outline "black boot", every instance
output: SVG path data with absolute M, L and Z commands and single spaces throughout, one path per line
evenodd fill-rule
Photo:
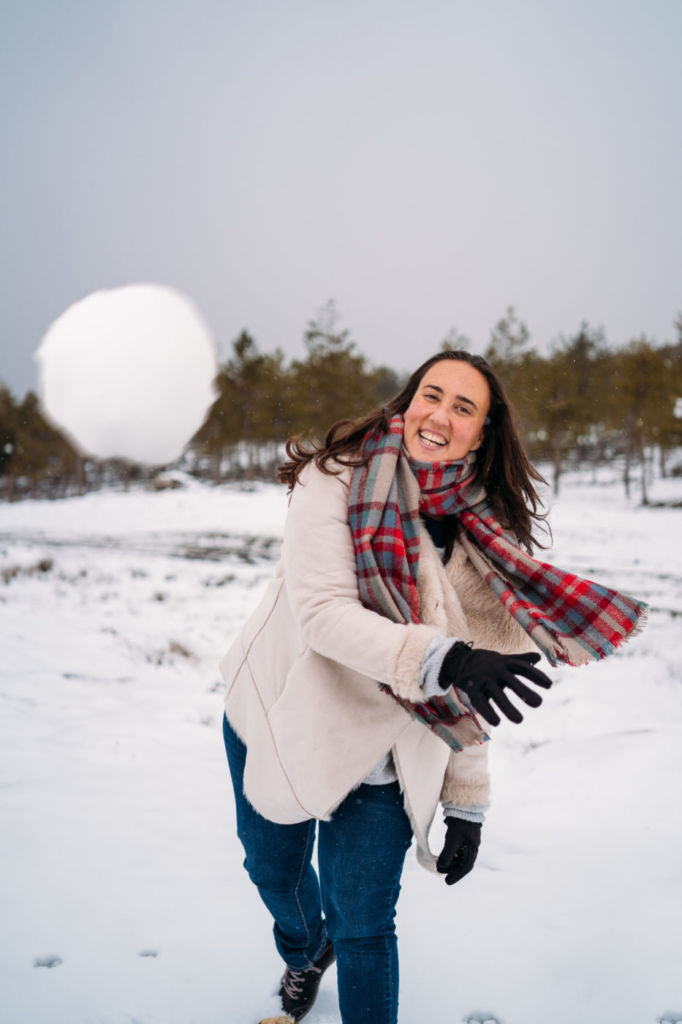
M 283 975 L 279 994 L 281 998 L 283 1012 L 287 1014 L 296 1022 L 301 1021 L 312 1007 L 317 996 L 322 976 L 325 971 L 335 961 L 335 955 L 331 941 L 328 939 L 325 947 L 320 956 L 310 968 L 297 970 L 288 967 Z

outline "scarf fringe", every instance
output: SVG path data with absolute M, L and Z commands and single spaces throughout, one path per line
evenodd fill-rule
M 648 622 L 648 606 L 638 601 L 641 608 L 637 621 L 628 633 L 612 637 L 609 643 L 609 649 L 600 651 L 585 647 L 578 641 L 569 637 L 561 637 L 552 633 L 543 624 L 538 624 L 530 633 L 531 638 L 541 652 L 545 655 L 552 666 L 565 664 L 571 667 L 582 667 L 595 661 L 600 661 L 622 647 L 630 640 L 640 635 Z
M 600 660 L 611 654 L 631 637 L 641 632 L 647 620 L 648 608 L 646 604 L 627 595 L 580 578 L 546 563 L 538 563 L 523 552 L 523 559 L 550 572 L 559 580 L 565 579 L 583 585 L 599 597 L 609 601 L 610 617 L 603 607 L 589 619 L 587 615 L 591 606 L 587 602 L 585 615 L 576 622 L 569 614 L 581 609 L 571 607 L 570 590 L 563 595 L 560 586 L 551 592 L 554 608 L 553 612 L 537 603 L 530 602 L 530 607 L 520 608 L 525 596 L 519 582 L 498 563 L 493 561 L 489 552 L 481 550 L 478 540 L 463 531 L 461 542 L 471 562 L 510 615 L 515 618 L 552 665 L 565 664 L 578 667 Z M 508 537 L 502 534 L 500 540 L 513 549 L 513 545 Z M 621 607 L 618 615 L 612 612 L 616 605 L 610 602 L 617 602 Z M 595 627 L 596 622 L 602 622 L 602 631 Z M 603 635 L 608 622 L 608 636 Z

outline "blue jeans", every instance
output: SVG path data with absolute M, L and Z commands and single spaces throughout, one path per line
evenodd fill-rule
M 339 1002 L 343 1024 L 396 1024 L 398 1005 L 398 957 L 394 918 L 404 860 L 413 835 L 397 782 L 386 785 L 362 785 L 345 798 L 328 822 L 319 822 L 318 863 L 320 881 L 311 863 L 317 823 L 314 819 L 291 825 L 279 825 L 262 817 L 247 801 L 242 790 L 246 748 L 224 717 L 222 726 L 235 795 L 238 833 L 246 854 L 244 865 L 274 921 L 275 944 L 286 965 L 300 971 L 320 956 L 329 933 L 336 953 Z

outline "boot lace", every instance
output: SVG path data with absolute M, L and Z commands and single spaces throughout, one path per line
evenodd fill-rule
M 288 968 L 284 974 L 281 983 L 282 989 L 290 998 L 295 999 L 301 995 L 303 986 L 306 980 L 306 976 L 313 974 L 321 974 L 320 968 L 312 966 L 303 970 L 296 970 Z

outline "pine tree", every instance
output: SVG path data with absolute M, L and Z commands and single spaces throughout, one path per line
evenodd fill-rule
M 641 468 L 641 495 L 643 504 L 648 503 L 647 476 L 647 446 L 658 444 L 661 437 L 676 429 L 674 413 L 678 380 L 668 370 L 664 350 L 656 349 L 644 335 L 629 343 L 626 348 L 613 353 L 610 364 L 612 386 L 610 407 L 608 413 L 610 425 L 622 432 L 625 459 L 623 478 L 626 494 L 630 494 L 631 474 L 633 465 L 638 462 Z
M 355 346 L 347 329 L 337 329 L 338 316 L 334 302 L 330 300 L 314 320 L 310 321 L 304 335 L 307 356 L 304 361 L 295 361 L 292 366 L 294 400 L 293 419 L 295 432 L 309 432 L 321 439 L 333 423 L 339 419 L 352 418 L 365 414 L 381 403 L 376 390 L 386 378 L 386 371 L 379 371 L 377 376 L 368 367 L 365 357 L 355 352 Z
M 603 390 L 598 387 L 595 368 L 604 352 L 602 334 L 583 323 L 577 335 L 571 339 L 563 339 L 553 350 L 549 358 L 536 361 L 535 411 L 536 431 L 545 439 L 547 456 L 551 460 L 553 489 L 556 494 L 559 490 L 560 480 L 568 455 L 588 448 L 601 415 Z
M 17 423 L 17 406 L 13 395 L 5 385 L 0 385 L 0 477 L 2 481 L 6 496 L 11 500 L 14 495 L 14 483 L 15 479 L 13 468 L 16 459 Z
M 59 489 L 63 494 L 74 481 L 82 485 L 82 465 L 80 457 L 69 440 L 50 424 L 43 415 L 38 398 L 30 390 L 16 408 L 14 448 L 10 466 L 14 481 L 24 478 L 32 495 L 36 494 L 39 483 L 44 482 L 50 494 Z

